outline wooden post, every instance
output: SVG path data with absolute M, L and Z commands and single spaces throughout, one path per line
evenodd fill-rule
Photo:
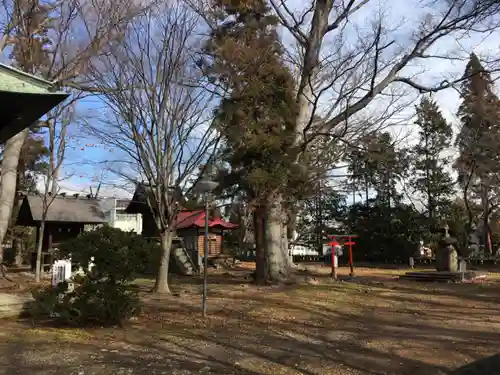
M 53 243 L 53 239 L 52 232 L 50 225 L 46 225 L 47 236 L 48 238 L 47 246 L 47 250 L 52 250 Z
M 329 242 L 329 244 L 331 247 L 331 277 L 335 280 L 337 280 L 337 268 L 335 263 L 335 259 L 336 255 L 335 248 L 338 244 L 338 243 L 335 238 L 336 237 L 333 237 L 331 242 Z
M 335 280 L 337 280 L 337 268 L 335 264 L 335 259 L 336 255 L 335 248 L 333 245 L 331 252 L 331 277 Z
M 349 247 L 349 260 L 350 272 L 350 276 L 354 276 L 353 259 L 353 255 L 352 246 L 356 243 L 352 241 L 352 236 L 348 236 L 348 242 L 344 243 L 344 245 L 348 245 Z

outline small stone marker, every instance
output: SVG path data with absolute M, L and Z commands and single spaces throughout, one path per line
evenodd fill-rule
M 459 272 L 463 273 L 466 272 L 466 261 L 464 260 L 460 260 L 459 265 Z
M 462 260 L 459 261 L 459 271 L 461 275 L 461 282 L 464 282 L 465 280 L 466 265 L 466 261 L 462 259 Z
M 411 269 L 413 269 L 415 264 L 414 258 L 412 257 L 410 257 L 409 260 L 409 265 Z

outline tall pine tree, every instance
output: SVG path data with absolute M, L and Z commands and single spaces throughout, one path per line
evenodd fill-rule
M 238 174 L 238 185 L 247 192 L 255 208 L 255 228 L 258 257 L 257 268 L 258 281 L 277 280 L 288 277 L 287 271 L 273 266 L 282 262 L 272 258 L 285 255 L 269 250 L 268 243 L 281 242 L 282 232 L 266 225 L 271 222 L 276 222 L 275 215 L 282 215 L 281 206 L 274 208 L 273 199 L 275 192 L 282 192 L 293 176 L 291 163 L 294 159 L 291 147 L 294 139 L 295 107 L 293 92 L 294 85 L 291 73 L 284 65 L 282 56 L 283 52 L 276 31 L 277 20 L 265 0 L 235 0 L 231 1 L 215 0 L 214 5 L 219 23 L 218 28 L 214 30 L 206 47 L 207 54 L 211 57 L 210 74 L 212 82 L 216 82 L 227 88 L 227 95 L 222 101 L 217 113 L 217 123 L 225 144 L 225 153 L 234 175 Z
M 375 133 L 362 138 L 353 152 L 347 158 L 348 166 L 348 170 L 353 176 L 354 182 L 362 186 L 365 191 L 365 197 L 367 198 L 369 189 L 375 190 L 377 203 L 389 207 L 394 203 L 398 203 L 401 197 L 396 188 L 407 168 L 407 160 L 405 150 L 396 149 L 395 143 L 390 133 L 384 132 L 382 133 Z
M 476 55 L 472 54 L 465 70 L 461 93 L 462 102 L 459 108 L 458 113 L 461 123 L 461 130 L 457 138 L 457 143 L 459 150 L 459 156 L 456 162 L 460 182 L 464 192 L 464 199 L 468 208 L 471 199 L 481 199 L 483 210 L 482 224 L 483 232 L 483 241 L 486 251 L 491 252 L 488 239 L 489 227 L 488 223 L 491 212 L 492 196 L 496 196 L 500 174 L 500 110 L 499 99 L 494 93 L 492 80 L 490 75 L 484 68 Z M 474 218 L 469 208 L 469 227 L 472 227 Z
M 434 225 L 434 220 L 438 219 L 442 214 L 453 192 L 453 181 L 448 168 L 450 164 L 450 160 L 443 155 L 443 152 L 450 147 L 452 139 L 453 133 L 452 127 L 443 116 L 436 102 L 427 97 L 423 97 L 420 103 L 416 108 L 416 112 L 417 118 L 415 123 L 418 127 L 419 131 L 419 141 L 412 150 L 413 162 L 413 176 L 411 180 L 414 191 L 422 197 L 428 214 L 430 225 Z

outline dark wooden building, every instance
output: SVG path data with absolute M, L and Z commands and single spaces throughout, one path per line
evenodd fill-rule
M 132 199 L 125 210 L 125 213 L 130 214 L 142 214 L 142 236 L 148 238 L 156 239 L 160 237 L 152 214 L 147 202 L 147 195 L 152 193 L 149 185 L 143 183 L 137 185 Z M 171 194 L 174 194 L 175 199 L 182 205 L 184 203 L 184 199 L 180 190 L 171 189 Z
M 74 238 L 84 231 L 92 229 L 106 222 L 104 214 L 97 199 L 85 198 L 80 198 L 76 195 L 72 196 L 60 196 L 53 198 L 48 208 L 45 223 L 45 229 L 43 235 L 43 241 L 42 250 L 44 254 L 44 265 L 52 263 L 51 250 L 57 248 L 60 243 L 66 240 Z M 39 236 L 39 228 L 41 223 L 43 211 L 43 198 L 40 196 L 25 196 L 22 201 L 16 223 L 16 225 L 33 227 L 37 228 L 37 243 Z

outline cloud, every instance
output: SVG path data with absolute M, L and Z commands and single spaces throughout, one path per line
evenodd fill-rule
M 92 193 L 96 193 L 98 183 L 85 182 L 80 179 L 69 179 L 58 182 L 58 193 L 75 194 L 85 195 L 90 194 L 92 188 Z M 121 186 L 112 184 L 109 182 L 101 185 L 99 192 L 99 197 L 103 197 L 108 198 L 112 197 L 117 198 L 131 198 L 133 194 L 133 187 L 123 185 Z M 37 190 L 43 193 L 45 189 L 44 178 L 39 178 L 37 184 Z
M 431 54 L 452 56 L 456 59 L 450 60 L 437 58 L 424 60 L 405 69 L 404 73 L 422 84 L 433 84 L 459 77 L 464 70 L 469 54 L 473 51 L 485 59 L 500 54 L 500 34 L 496 32 L 488 35 L 472 33 L 458 37 L 449 36 L 442 39 L 429 50 Z M 367 32 L 372 25 L 372 21 L 378 16 L 383 17 L 386 28 L 390 29 L 387 37 L 394 38 L 396 47 L 403 47 L 409 45 L 410 39 L 421 20 L 429 10 L 422 10 L 422 0 L 375 0 L 352 17 L 350 21 L 357 24 L 358 29 L 351 26 L 344 30 L 347 36 L 344 49 L 352 46 L 360 31 Z M 95 148 L 82 151 L 79 147 L 71 156 L 69 162 L 76 164 L 73 168 L 78 172 L 69 181 L 61 183 L 62 187 L 71 191 L 88 193 L 91 186 L 96 186 L 91 177 L 86 177 L 99 172 L 107 158 L 114 154 L 108 150 Z M 405 135 L 405 142 L 411 144 L 416 141 L 417 133 L 411 118 L 414 112 L 413 102 L 420 95 L 414 90 L 405 86 L 406 93 L 401 97 L 401 103 L 408 104 L 392 117 L 395 123 L 403 121 L 405 123 L 392 126 L 389 130 L 395 135 Z M 449 89 L 433 94 L 447 120 L 451 122 L 456 130 L 459 125 L 456 114 L 460 101 L 458 92 L 454 89 Z M 99 107 L 102 103 L 92 101 L 82 106 L 81 116 L 96 117 L 104 113 Z M 118 188 L 120 182 L 111 182 L 108 187 L 102 189 L 103 194 L 114 196 L 130 195 L 130 188 L 124 189 Z M 288 0 L 287 6 L 298 15 L 309 7 L 309 3 L 302 0 Z M 371 112 L 375 113 L 384 109 L 384 98 L 378 97 L 361 115 Z M 320 112 L 328 112 L 327 105 L 335 100 L 335 93 L 327 92 Z M 286 47 L 292 48 L 294 43 L 289 33 L 281 29 Z M 324 44 L 322 52 L 323 56 L 331 52 L 331 39 Z M 81 170 L 84 177 L 77 176 Z M 85 144 L 85 139 L 80 143 Z M 86 163 L 81 162 L 86 158 Z

